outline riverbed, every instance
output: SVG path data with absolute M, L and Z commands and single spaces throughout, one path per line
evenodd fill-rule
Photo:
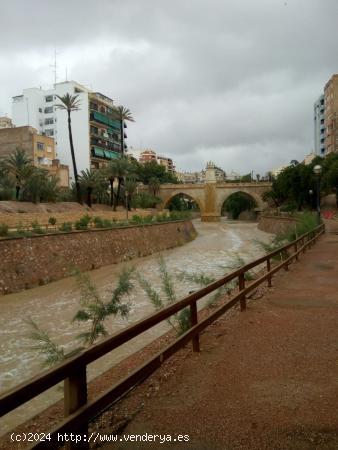
M 73 323 L 72 319 L 79 308 L 79 290 L 74 278 L 66 278 L 41 287 L 5 296 L 0 298 L 1 311 L 0 316 L 0 392 L 5 391 L 39 373 L 42 369 L 44 357 L 32 348 L 36 345 L 29 337 L 31 329 L 25 319 L 32 318 L 40 328 L 48 332 L 51 339 L 64 348 L 66 352 L 77 346 L 77 335 L 88 329 L 87 323 Z M 258 230 L 256 223 L 223 221 L 219 223 L 203 223 L 198 220 L 193 221 L 199 236 L 195 240 L 183 246 L 162 252 L 167 268 L 175 283 L 176 297 L 180 299 L 193 289 L 198 289 L 197 285 L 190 281 L 179 281 L 178 277 L 182 270 L 191 273 L 202 273 L 217 278 L 224 274 L 237 254 L 247 262 L 263 254 L 263 250 L 256 241 L 268 242 L 272 235 Z M 96 286 L 102 299 L 108 302 L 121 270 L 125 267 L 133 266 L 138 273 L 148 280 L 161 295 L 161 284 L 158 267 L 159 255 L 156 254 L 141 258 L 137 258 L 128 262 L 107 266 L 90 272 L 91 279 Z M 88 375 L 89 380 L 95 377 L 168 330 L 169 325 L 164 322 L 107 355 L 89 366 Z M 110 318 L 105 325 L 109 333 L 115 332 L 151 313 L 155 310 L 135 279 L 135 288 L 125 300 L 129 303 L 130 311 L 127 319 L 119 317 Z M 54 402 L 62 396 L 62 391 L 55 387 L 3 418 L 1 424 L 1 434 L 34 415 Z

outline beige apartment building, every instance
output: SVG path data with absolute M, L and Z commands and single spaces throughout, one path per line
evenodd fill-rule
M 325 110 L 324 114 L 325 134 L 325 144 L 326 154 L 333 153 L 333 152 L 338 153 L 338 74 L 334 74 L 326 84 L 324 91 L 324 100 Z
M 68 166 L 62 165 L 59 162 L 56 158 L 55 145 L 54 139 L 51 137 L 39 134 L 35 128 L 28 126 L 21 126 L 23 127 L 6 128 L 0 129 L 0 160 L 14 153 L 17 148 L 23 149 L 31 160 L 34 166 L 43 168 L 49 171 L 52 175 L 56 175 L 59 179 L 59 187 L 69 187 L 69 171 Z

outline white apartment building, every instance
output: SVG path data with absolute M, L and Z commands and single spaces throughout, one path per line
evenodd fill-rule
M 12 113 L 13 121 L 16 126 L 23 126 L 28 125 L 37 129 L 39 133 L 55 138 L 56 156 L 61 163 L 69 166 L 71 181 L 74 181 L 72 160 L 70 150 L 68 126 L 68 116 L 65 110 L 60 109 L 56 106 L 62 102 L 56 96 L 63 96 L 68 93 L 72 95 L 77 95 L 80 102 L 79 110 L 71 113 L 72 133 L 78 173 L 80 174 L 82 170 L 101 167 L 105 165 L 112 159 L 120 157 L 121 151 L 121 137 L 120 122 L 113 118 L 114 107 L 113 100 L 99 93 L 94 92 L 74 81 L 65 81 L 54 85 L 53 89 L 30 88 L 23 90 L 23 94 L 13 97 L 12 106 Z
M 315 154 L 319 156 L 325 155 L 325 133 L 324 114 L 325 110 L 324 99 L 324 94 L 322 94 L 317 100 L 314 104 L 314 138 Z

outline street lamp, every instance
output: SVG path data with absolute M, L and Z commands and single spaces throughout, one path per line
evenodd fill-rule
M 311 211 L 313 207 L 313 196 L 312 198 L 313 194 L 313 190 L 311 189 L 309 189 L 309 193 L 310 199 Z
M 322 166 L 320 165 L 315 165 L 313 169 L 313 171 L 316 177 L 317 187 L 317 211 L 318 225 L 320 222 L 320 180 L 322 172 Z
M 128 223 L 128 199 L 129 193 L 126 189 L 125 192 L 125 199 L 126 215 L 126 219 Z

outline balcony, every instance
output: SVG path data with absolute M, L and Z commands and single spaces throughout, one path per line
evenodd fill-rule
M 104 124 L 108 126 L 117 131 L 120 131 L 120 125 L 119 121 L 110 118 L 106 115 L 96 111 L 91 111 L 90 116 L 90 121 L 96 121 L 97 123 Z
M 91 153 L 92 157 L 98 158 L 106 160 L 111 160 L 120 158 L 121 154 L 118 152 L 110 150 L 104 149 L 94 146 L 91 149 Z

